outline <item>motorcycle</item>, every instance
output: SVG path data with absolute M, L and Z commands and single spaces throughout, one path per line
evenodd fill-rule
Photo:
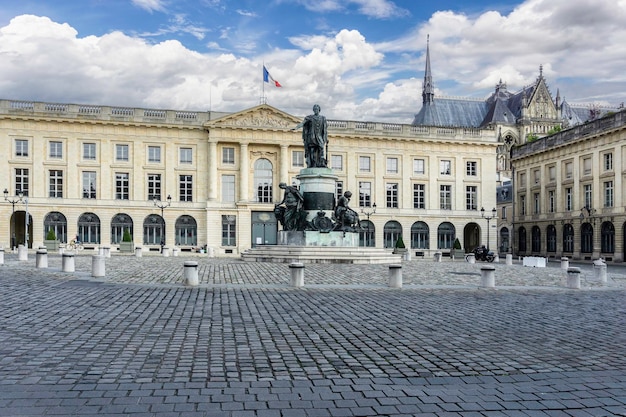
M 476 247 L 472 252 L 474 255 L 476 260 L 480 261 L 493 262 L 495 258 L 495 255 L 493 251 L 489 251 L 487 248 L 483 247 Z

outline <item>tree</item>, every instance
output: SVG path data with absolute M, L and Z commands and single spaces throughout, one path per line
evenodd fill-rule
M 48 231 L 46 236 L 46 240 L 54 241 L 56 240 L 56 236 L 53 229 L 51 227 Z

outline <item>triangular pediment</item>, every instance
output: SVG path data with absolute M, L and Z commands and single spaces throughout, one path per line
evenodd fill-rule
M 302 120 L 266 104 L 263 104 L 258 106 L 238 112 L 207 122 L 204 127 L 211 128 L 231 128 L 254 129 L 274 129 L 293 128 Z

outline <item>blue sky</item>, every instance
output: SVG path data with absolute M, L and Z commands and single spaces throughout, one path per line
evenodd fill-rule
M 10 99 L 195 110 L 236 111 L 257 105 L 264 94 L 268 103 L 297 116 L 308 114 L 313 104 L 318 103 L 327 117 L 358 120 L 391 121 L 409 123 L 420 107 L 426 37 L 430 36 L 432 66 L 437 95 L 485 98 L 501 78 L 513 92 L 537 79 L 540 64 L 554 96 L 557 89 L 568 102 L 619 106 L 626 97 L 626 79 L 623 68 L 626 10 L 626 0 L 483 0 L 479 1 L 363 0 L 36 0 L 0 1 L 0 98 Z M 262 82 L 262 63 L 283 87 L 277 88 Z

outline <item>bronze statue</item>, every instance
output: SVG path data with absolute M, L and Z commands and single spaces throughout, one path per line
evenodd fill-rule
M 316 104 L 313 107 L 314 114 L 305 117 L 305 119 L 291 130 L 303 128 L 302 134 L 305 150 L 305 157 L 308 168 L 323 167 L 327 167 L 327 161 L 325 155 L 325 148 L 328 144 L 327 123 L 325 116 L 319 114 L 321 110 L 320 106 Z
M 302 227 L 301 222 L 306 219 L 306 213 L 302 210 L 304 199 L 299 190 L 294 186 L 290 186 L 283 182 L 280 182 L 279 187 L 284 190 L 284 195 L 282 201 L 275 205 L 274 212 L 277 218 L 281 223 L 283 227 L 283 230 L 290 231 L 300 230 Z
M 358 213 L 349 207 L 349 203 L 352 195 L 351 191 L 346 191 L 338 200 L 334 211 L 335 219 L 337 223 L 335 229 L 345 231 L 357 231 L 361 229 Z

